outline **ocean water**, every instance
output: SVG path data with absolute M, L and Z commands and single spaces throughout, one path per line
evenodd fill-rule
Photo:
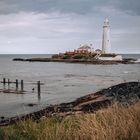
M 0 116 L 8 117 L 25 114 L 31 112 L 44 108 L 51 104 L 58 104 L 64 102 L 68 102 L 73 100 L 84 95 L 95 92 L 104 88 L 126 81 L 136 81 L 140 80 L 140 64 L 136 64 L 132 65 L 130 64 L 126 65 L 122 64 L 116 65 L 104 65 L 82 64 L 63 63 L 51 62 L 20 62 L 12 61 L 13 58 L 20 58 L 43 57 L 50 57 L 50 55 L 0 55 L 0 82 L 4 78 L 10 79 L 11 81 L 15 81 L 16 79 L 20 80 L 24 80 L 24 86 L 25 94 L 21 94 L 5 93 L 0 92 Z M 15 89 L 15 84 L 10 84 L 10 86 L 6 85 L 5 88 L 1 82 L 0 85 L 0 89 Z M 132 54 L 126 55 L 125 53 L 124 57 L 131 58 L 135 58 L 140 59 L 140 54 Z M 42 95 L 38 96 L 37 89 L 37 81 L 41 81 L 42 85 L 41 86 L 41 94 Z M 27 105 L 31 103 L 37 104 L 31 108 Z M 35 90 L 34 92 L 32 91 L 33 87 Z M 19 87 L 20 89 L 20 84 Z

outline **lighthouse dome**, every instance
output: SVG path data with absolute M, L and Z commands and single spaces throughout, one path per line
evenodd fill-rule
M 104 22 L 104 26 L 109 26 L 109 22 L 108 18 L 105 18 Z

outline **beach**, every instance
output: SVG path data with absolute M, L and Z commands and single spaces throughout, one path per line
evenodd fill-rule
M 1 115 L 0 126 L 5 126 L 15 124 L 20 121 L 23 121 L 31 119 L 33 121 L 38 121 L 43 118 L 50 117 L 60 117 L 64 118 L 69 115 L 83 114 L 88 113 L 94 113 L 105 108 L 107 108 L 112 106 L 115 104 L 119 106 L 127 107 L 131 105 L 134 105 L 139 102 L 140 98 L 140 82 L 126 82 L 128 83 L 123 83 L 116 85 L 110 87 L 99 91 L 94 93 L 89 94 L 79 98 L 71 102 L 66 103 L 62 103 L 53 105 L 49 105 L 49 106 L 41 110 L 26 114 L 13 117 L 9 118 L 4 118 L 6 117 L 2 116 Z M 34 104 L 28 104 L 28 106 L 34 106 Z

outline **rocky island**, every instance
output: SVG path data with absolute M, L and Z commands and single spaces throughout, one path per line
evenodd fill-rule
M 57 54 L 51 56 L 53 57 L 49 58 L 14 58 L 13 61 L 34 62 L 59 62 L 74 63 L 91 64 L 100 64 L 104 65 L 119 64 L 140 64 L 140 63 L 137 59 L 129 58 L 123 58 L 120 60 L 115 58 L 119 57 L 115 54 L 100 54 L 100 57 L 96 57 L 99 55 L 95 53 L 76 54 L 67 54 L 63 53 L 65 54 L 60 53 L 62 54 Z

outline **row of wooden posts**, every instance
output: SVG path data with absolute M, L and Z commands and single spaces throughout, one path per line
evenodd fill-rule
M 16 85 L 16 90 L 18 90 L 19 86 L 19 82 L 17 78 L 15 82 L 11 82 L 9 78 L 7 82 L 6 79 L 7 78 L 3 78 L 3 82 L 2 80 L 1 84 L 2 82 L 5 87 L 6 83 L 8 83 L 9 86 L 11 83 L 15 83 Z M 41 92 L 41 85 L 40 81 L 37 81 L 37 89 L 39 95 Z M 24 90 L 24 81 L 22 79 L 20 83 L 21 83 L 21 92 L 25 91 Z

